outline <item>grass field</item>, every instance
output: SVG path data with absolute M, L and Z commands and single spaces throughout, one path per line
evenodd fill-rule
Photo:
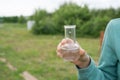
M 24 80 L 20 75 L 23 71 L 27 71 L 29 72 L 37 78 L 39 79 L 37 80 L 77 80 L 77 71 L 75 67 L 72 63 L 66 62 L 58 57 L 56 55 L 56 47 L 58 43 L 62 40 L 63 36 L 57 35 L 42 35 L 36 36 L 27 31 L 26 26 L 25 24 L 12 24 L 8 23 L 6 24 L 1 24 L 0 27 L 0 57 L 6 58 L 11 64 L 17 68 L 17 71 L 12 71 L 9 69 L 8 68 L 5 63 L 1 62 L 0 63 L 0 80 Z M 77 38 L 77 40 L 83 48 L 87 50 L 88 54 L 93 57 L 94 60 L 97 61 L 99 57 L 99 39 L 87 38 Z

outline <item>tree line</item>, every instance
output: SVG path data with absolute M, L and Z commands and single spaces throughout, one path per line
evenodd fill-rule
M 31 31 L 32 33 L 36 35 L 43 34 L 55 34 L 53 35 L 60 34 L 64 34 L 64 25 L 76 25 L 76 30 L 77 36 L 86 37 L 98 37 L 100 32 L 105 30 L 107 24 L 111 19 L 118 18 L 120 17 L 120 8 L 115 9 L 111 7 L 112 8 L 102 9 L 88 9 L 90 8 L 86 5 L 83 7 L 76 5 L 78 4 L 72 3 L 66 3 L 58 7 L 60 8 L 56 10 L 52 13 L 48 13 L 46 10 L 36 9 L 34 13 L 34 14 L 28 17 L 22 16 L 2 17 L 0 17 L 0 23 L 26 23 L 28 19 L 29 20 L 34 20 L 35 22 L 35 23 Z
M 7 16 L 0 17 L 0 23 L 26 23 L 27 19 L 27 17 L 20 15 L 22 16 L 13 16 L 5 17 Z
M 52 13 L 48 13 L 47 11 L 39 9 L 38 8 L 32 16 L 30 16 L 30 19 L 35 20 L 36 23 L 35 24 L 32 30 L 33 33 L 38 35 L 41 34 L 63 34 L 64 32 L 64 25 L 76 25 L 76 30 L 77 36 L 81 36 L 84 37 L 88 36 L 93 37 L 98 37 L 100 32 L 100 31 L 104 31 L 107 24 L 111 19 L 120 17 L 120 8 L 114 9 L 115 8 L 103 9 L 89 9 L 87 5 L 86 5 L 83 7 L 76 5 L 78 4 L 70 3 L 66 3 L 66 4 L 61 5 L 59 9 Z

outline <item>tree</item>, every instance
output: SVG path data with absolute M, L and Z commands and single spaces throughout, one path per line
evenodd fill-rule
M 25 17 L 21 15 L 18 19 L 18 22 L 21 23 L 26 23 L 26 18 Z
M 34 14 L 31 17 L 31 19 L 36 21 L 36 24 L 35 24 L 33 29 L 32 29 L 35 34 L 37 33 L 38 34 L 63 34 L 64 32 L 64 25 L 76 25 L 77 36 L 79 36 L 86 37 L 84 36 L 98 37 L 101 30 L 105 30 L 106 26 L 108 22 L 109 21 L 114 18 L 119 17 L 120 17 L 120 8 L 116 9 L 112 8 L 106 9 L 89 9 L 86 4 L 84 7 L 81 7 L 74 3 L 66 3 L 62 5 L 61 4 L 60 8 L 53 13 L 49 13 L 44 10 L 39 10 L 41 9 L 36 10 Z
M 73 3 L 67 3 L 69 4 L 65 3 L 67 4 L 62 5 L 58 10 L 53 13 L 53 19 L 57 27 L 57 31 L 60 33 L 63 33 L 63 29 L 64 31 L 63 26 L 66 25 L 77 25 L 77 29 L 79 29 L 82 24 L 83 26 L 83 23 L 89 20 L 90 20 L 90 16 L 88 7 L 87 6 L 83 7 L 83 8 Z

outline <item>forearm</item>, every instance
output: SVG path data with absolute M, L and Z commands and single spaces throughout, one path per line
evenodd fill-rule
M 106 66 L 102 64 L 97 67 L 95 64 L 94 60 L 91 58 L 90 57 L 90 62 L 89 66 L 85 68 L 81 68 L 77 67 L 78 71 L 78 80 L 117 80 L 116 77 L 117 79 L 117 75 L 115 75 L 116 73 L 114 69 L 110 67 L 105 67 Z M 107 69 L 106 68 L 110 71 L 103 71 Z M 111 74 L 112 73 L 114 74 Z
M 102 71 L 98 69 L 95 65 L 93 60 L 91 58 L 90 63 L 86 68 L 77 68 L 78 70 L 78 80 L 108 80 L 106 79 L 105 78 L 103 72 L 100 72 Z

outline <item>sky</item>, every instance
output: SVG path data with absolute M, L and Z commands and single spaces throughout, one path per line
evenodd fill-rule
M 84 4 L 87 4 L 89 8 L 98 8 L 96 9 L 103 8 L 107 8 L 111 7 L 116 8 L 120 7 L 120 0 L 0 0 L 0 16 L 18 16 L 22 15 L 27 16 L 32 15 L 34 13 L 35 9 L 44 9 L 48 11 L 48 12 L 52 12 L 59 8 L 59 6 L 65 3 L 66 2 L 72 2 L 77 4 L 81 6 L 84 6 Z

